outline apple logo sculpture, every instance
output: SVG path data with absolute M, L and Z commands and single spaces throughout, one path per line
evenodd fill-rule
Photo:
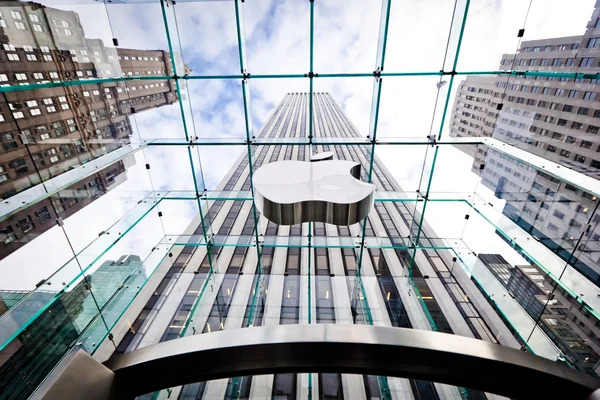
M 260 212 L 269 220 L 280 225 L 291 225 L 307 222 L 320 222 L 338 225 L 351 225 L 357 223 L 367 216 L 373 204 L 375 186 L 360 180 L 361 165 L 357 162 L 341 160 L 333 160 L 333 154 L 329 152 L 313 155 L 311 162 L 297 161 L 281 161 L 267 164 L 259 168 L 252 177 L 255 191 L 255 203 Z

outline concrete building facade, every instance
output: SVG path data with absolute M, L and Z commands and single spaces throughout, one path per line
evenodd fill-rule
M 57 87 L 48 86 L 55 82 L 96 80 L 100 78 L 168 76 L 173 74 L 170 54 L 163 50 L 143 50 L 106 47 L 102 40 L 86 38 L 77 13 L 55 9 L 34 3 L 3 1 L 0 5 L 0 84 L 5 87 L 36 84 L 42 85 L 32 90 L 3 92 L 0 96 L 0 196 L 4 200 L 129 144 L 134 133 L 129 117 L 133 113 L 175 103 L 177 99 L 175 88 L 170 80 L 148 80 L 95 83 Z M 57 217 L 66 217 L 96 198 L 113 184 L 115 175 L 121 175 L 126 169 L 121 161 L 105 168 L 101 176 L 87 178 L 74 189 L 93 192 L 87 201 L 77 197 L 47 200 L 0 222 L 0 260 L 52 226 Z
M 450 135 L 454 137 L 493 137 L 596 179 L 600 178 L 600 86 L 594 74 L 600 72 L 600 3 L 597 3 L 583 35 L 522 42 L 517 54 L 505 54 L 500 62 L 500 70 L 583 73 L 582 77 L 575 79 L 547 76 L 515 76 L 469 77 L 459 84 L 450 125 Z M 600 286 L 600 231 L 596 209 L 599 200 L 592 194 L 560 181 L 519 161 L 483 146 L 466 150 L 474 157 L 472 170 L 481 176 L 483 184 L 507 201 L 504 214 L 575 267 L 587 278 Z

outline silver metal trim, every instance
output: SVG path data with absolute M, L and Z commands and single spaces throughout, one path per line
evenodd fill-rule
M 139 395 L 168 387 L 235 376 L 297 372 L 331 372 L 415 378 L 472 388 L 513 398 L 529 399 L 536 398 L 557 398 L 584 399 L 600 386 L 600 381 L 566 366 L 525 352 L 475 339 L 436 332 L 398 328 L 352 325 L 315 324 L 311 325 L 288 325 L 227 330 L 177 339 L 137 350 L 110 360 L 104 364 L 116 373 L 117 380 L 131 391 L 130 395 Z

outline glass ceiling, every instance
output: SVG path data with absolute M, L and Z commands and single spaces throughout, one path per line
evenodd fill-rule
M 94 75 L 64 74 L 44 79 L 10 80 L 1 86 L 3 119 L 13 122 L 28 165 L 38 165 L 36 154 L 67 146 L 81 146 L 70 135 L 27 142 L 29 126 L 8 103 L 25 102 L 35 93 L 67 97 L 74 102 L 73 92 L 100 87 L 169 87 L 177 97 L 148 111 L 126 106 L 131 126 L 129 135 L 102 137 L 91 130 L 75 164 L 57 171 L 36 167 L 26 186 L 14 184 L 11 191 L 2 189 L 1 220 L 24 224 L 22 211 L 48 201 L 53 227 L 27 236 L 27 242 L 0 260 L 0 291 L 34 291 L 9 311 L 14 318 L 0 317 L 0 349 L 6 345 L 52 305 L 58 295 L 72 289 L 104 264 L 127 254 L 139 256 L 142 261 L 135 283 L 128 286 L 119 306 L 99 311 L 85 325 L 85 345 L 93 353 L 160 264 L 178 247 L 206 247 L 209 255 L 210 273 L 202 285 L 194 309 L 202 304 L 204 291 L 224 273 L 215 250 L 221 247 L 250 247 L 258 253 L 253 304 L 259 304 L 263 292 L 261 254 L 266 248 L 348 248 L 356 251 L 358 297 L 365 298 L 374 272 L 361 272 L 365 249 L 400 250 L 415 264 L 422 255 L 440 249 L 453 267 L 464 269 L 531 352 L 554 360 L 565 358 L 561 349 L 542 332 L 540 318 L 532 318 L 479 258 L 480 254 L 501 254 L 512 266 L 533 264 L 549 276 L 548 301 L 558 292 L 574 298 L 584 312 L 600 319 L 598 288 L 578 260 L 589 260 L 599 270 L 596 231 L 600 183 L 591 172 L 567 168 L 506 143 L 494 129 L 493 137 L 450 137 L 455 98 L 466 77 L 502 77 L 507 84 L 549 77 L 567 82 L 598 79 L 598 72 L 573 66 L 569 71 L 511 69 L 500 63 L 503 54 L 517 54 L 523 41 L 584 34 L 595 2 L 567 8 L 544 1 L 471 2 L 467 0 L 422 1 L 243 1 L 58 0 L 40 2 L 50 8 L 77 13 L 83 33 L 75 27 L 53 26 L 52 40 L 42 41 L 35 30 L 25 30 L 41 48 L 47 45 L 53 57 L 95 57 L 72 52 L 75 38 L 100 39 L 110 60 L 93 61 Z M 403 191 L 376 191 L 375 205 L 406 204 L 410 228 L 398 237 L 368 233 L 363 224 L 358 227 L 359 236 L 320 236 L 311 229 L 297 237 L 260 235 L 260 217 L 255 213 L 252 235 L 220 235 L 212 230 L 209 206 L 215 201 L 252 203 L 254 190 L 225 190 L 218 184 L 243 157 L 254 167 L 260 147 L 275 145 L 315 147 L 366 146 L 370 158 L 369 181 L 375 157 L 382 161 Z M 588 194 L 586 203 L 570 200 L 572 208 L 585 209 L 584 222 L 573 221 L 568 234 L 550 238 L 562 248 L 559 254 L 504 213 L 507 201 L 481 182 L 486 176 L 466 153 L 481 150 L 483 165 L 501 161 L 518 166 L 524 175 L 549 177 L 559 193 L 564 188 Z M 364 137 L 360 138 L 331 138 L 314 136 L 312 95 L 305 138 L 259 138 L 260 129 L 286 93 L 329 93 Z M 128 75 L 130 65 L 116 49 L 163 50 L 168 57 L 165 70 L 149 69 L 147 75 Z M 82 190 L 79 184 L 100 171 L 106 175 L 117 163 L 123 168 L 99 195 L 90 186 Z M 410 267 L 396 279 L 407 287 L 418 288 Z M 514 202 L 540 197 L 538 188 L 530 184 Z M 28 29 L 35 25 L 29 3 L 19 3 Z M 63 213 L 60 202 L 88 204 L 72 215 Z M 15 2 L 0 2 L 0 10 L 7 23 Z M 21 48 L 27 39 L 9 35 L 9 43 Z M 117 93 L 119 102 L 136 97 L 131 90 Z M 180 331 L 180 337 L 191 334 L 189 317 Z M 423 294 L 420 305 L 428 316 L 431 312 Z M 557 197 L 545 196 L 546 205 L 562 201 Z M 187 226 L 202 221 L 199 234 Z M 2 232 L 6 244 L 12 241 L 11 231 Z

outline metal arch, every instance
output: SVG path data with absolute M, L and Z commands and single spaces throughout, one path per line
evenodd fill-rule
M 177 339 L 134 351 L 107 361 L 105 365 L 115 373 L 117 383 L 128 389 L 129 395 L 138 395 L 174 386 L 229 377 L 290 372 L 331 372 L 415 378 L 467 387 L 514 398 L 528 399 L 537 398 L 585 399 L 600 386 L 600 381 L 566 366 L 528 353 L 478 340 L 449 334 L 411 329 L 355 325 L 314 324 L 310 325 L 288 325 L 227 330 Z

